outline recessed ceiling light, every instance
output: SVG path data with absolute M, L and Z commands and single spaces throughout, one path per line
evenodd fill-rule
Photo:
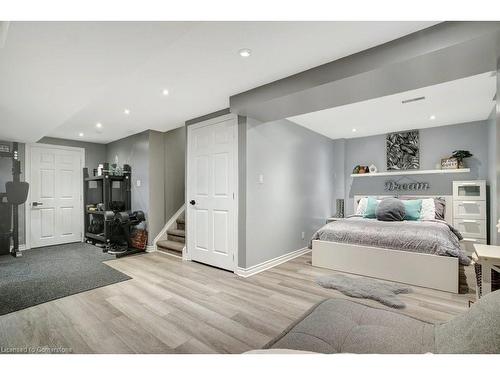
M 352 132 L 356 132 L 357 130 L 358 129 L 354 128 L 353 127 Z
M 101 127 L 102 129 L 102 125 L 99 121 L 97 124 L 96 122 L 96 128 L 100 129 Z
M 245 58 L 250 56 L 251 54 L 251 50 L 246 48 L 239 50 L 239 54 L 240 56 Z
M 124 109 L 124 113 L 125 115 L 129 115 L 130 114 L 130 110 L 128 109 Z
M 162 93 L 164 96 L 168 96 L 169 94 L 169 90 L 167 89 L 163 89 Z
M 82 133 L 81 131 L 78 135 L 79 137 L 83 137 L 84 135 L 83 131 Z
M 435 115 L 431 115 L 430 118 L 430 120 L 435 120 L 436 118 L 436 116 Z

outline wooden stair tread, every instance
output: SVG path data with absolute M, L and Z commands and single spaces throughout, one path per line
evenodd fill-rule
M 182 251 L 184 247 L 184 243 L 177 242 L 175 241 L 165 240 L 161 240 L 157 242 L 156 245 L 160 248 L 182 252 Z
M 185 230 L 179 229 L 169 229 L 168 231 L 167 229 L 167 234 L 179 237 L 185 237 Z

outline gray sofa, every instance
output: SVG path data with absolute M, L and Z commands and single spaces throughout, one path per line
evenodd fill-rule
M 500 291 L 486 295 L 462 315 L 444 324 L 435 324 L 409 317 L 399 312 L 371 307 L 345 299 L 329 299 L 320 303 L 307 312 L 299 321 L 293 324 L 279 336 L 266 345 L 265 349 L 288 349 L 324 353 L 429 353 L 500 353 Z

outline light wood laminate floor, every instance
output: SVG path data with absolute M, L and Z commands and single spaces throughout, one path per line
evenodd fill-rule
M 29 347 L 52 348 L 68 348 L 75 353 L 239 353 L 260 347 L 281 332 L 315 303 L 330 297 L 349 298 L 336 291 L 324 289 L 314 283 L 315 277 L 336 272 L 310 266 L 311 255 L 307 254 L 249 278 L 240 278 L 231 273 L 156 252 L 114 260 L 106 263 L 130 276 L 134 279 L 46 303 L 0 317 L 0 349 Z M 408 305 L 403 313 L 416 317 L 436 321 L 446 321 L 467 310 L 468 299 L 474 299 L 473 295 L 459 295 L 414 287 L 414 293 L 399 297 Z M 382 307 L 378 302 L 361 300 L 366 304 Z

